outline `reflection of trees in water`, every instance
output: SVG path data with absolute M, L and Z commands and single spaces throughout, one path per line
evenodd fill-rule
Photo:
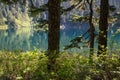
M 38 49 L 47 49 L 47 42 L 48 38 L 47 37 L 47 33 L 42 32 L 36 33 L 38 32 L 33 32 L 32 28 L 21 28 L 14 30 L 15 29 L 11 29 L 4 31 L 6 30 L 1 30 L 0 33 L 0 42 L 1 46 L 0 44 L 0 49 L 13 50 L 26 50 L 24 51 L 28 50 L 32 50 L 37 48 Z
M 32 38 L 31 36 L 32 42 L 31 43 L 33 48 L 42 49 L 46 50 L 48 45 L 48 36 L 47 38 L 48 34 L 42 31 L 40 32 L 34 32 Z
M 26 49 L 30 50 L 30 37 L 32 34 L 31 28 L 20 28 L 16 30 L 16 39 L 17 37 L 16 42 L 17 44 L 16 45 L 19 47 L 16 49 L 20 49 L 19 48 L 23 50 L 27 50 Z M 19 45 L 20 46 L 18 46 L 18 45 Z
M 0 49 L 14 50 L 12 49 L 17 50 L 19 49 L 22 50 L 20 49 L 25 50 L 29 50 L 30 48 L 30 40 L 29 42 L 30 38 L 30 37 L 32 34 L 31 28 L 25 28 L 27 29 L 23 28 L 21 29 L 14 30 L 10 29 L 12 30 L 8 30 L 4 31 L 6 30 L 1 30 L 0 33 L 0 45 L 1 43 Z
M 4 30 L 0 30 L 0 49 L 15 50 L 33 50 L 35 48 L 39 49 L 43 49 L 46 50 L 47 48 L 47 43 L 48 45 L 47 40 L 48 40 L 47 36 L 47 33 L 41 32 L 43 31 L 39 32 L 33 32 L 32 28 L 23 28 L 21 29 L 17 29 L 13 30 L 15 29 Z M 60 37 L 61 42 L 60 47 L 61 45 L 61 50 L 65 47 L 63 46 L 70 44 L 70 40 L 77 36 L 78 36 L 84 32 L 81 31 L 85 31 L 82 28 L 82 27 L 79 29 L 73 29 L 61 30 L 61 39 Z M 117 35 L 113 38 L 114 37 L 109 37 L 109 41 L 113 42 L 111 41 L 114 40 L 114 43 L 117 42 L 119 42 L 120 38 L 119 39 L 120 34 Z M 114 44 L 110 43 L 109 45 L 111 46 L 112 44 L 113 47 L 111 48 L 117 48 L 119 47 L 115 47 L 113 46 Z M 73 51 L 77 51 L 77 50 L 78 49 L 72 49 Z M 80 51 L 82 50 L 78 50 L 79 51 Z M 118 44 L 117 46 L 119 46 Z

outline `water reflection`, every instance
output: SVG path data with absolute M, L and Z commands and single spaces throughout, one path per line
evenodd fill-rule
M 30 46 L 29 39 L 32 33 L 31 28 L 26 28 L 16 29 L 12 28 L 10 29 L 4 30 L 0 30 L 0 44 L 2 44 L 2 46 L 0 46 L 0 49 L 12 50 L 16 50 L 20 49 L 21 50 L 30 49 Z
M 4 50 L 2 49 L 9 50 L 24 50 L 22 51 L 30 50 L 39 49 L 43 50 L 47 50 L 48 44 L 48 38 L 47 35 L 49 34 L 43 31 L 37 32 L 38 31 L 33 31 L 33 28 L 27 27 L 28 28 L 23 27 L 21 28 L 13 28 L 5 30 L 0 30 L 0 50 Z M 70 40 L 71 40 L 76 37 L 79 36 L 88 30 L 89 26 L 87 23 L 83 24 L 79 24 L 81 23 L 75 25 L 71 23 L 68 23 L 66 26 L 64 23 L 65 27 L 64 29 L 61 29 L 60 36 L 60 50 L 63 50 L 64 46 L 65 46 L 69 44 L 70 44 Z M 115 25 L 115 26 L 110 28 L 109 33 L 109 45 L 111 49 L 116 48 L 116 47 L 113 47 L 113 43 L 115 43 L 119 44 L 120 37 L 118 36 L 120 36 L 119 31 L 116 36 L 116 31 L 118 30 L 119 26 L 120 25 Z M 76 49 L 71 50 L 74 51 L 80 51 L 82 50 Z M 117 45 L 117 48 L 118 48 L 119 45 Z M 97 44 L 96 47 L 97 49 Z M 84 47 L 83 49 L 85 49 Z
M 35 48 L 40 49 L 42 49 L 46 50 L 48 45 L 47 46 L 48 42 L 47 42 L 48 40 L 47 35 L 49 34 L 42 31 L 39 32 L 33 31 L 33 29 L 29 27 L 25 28 L 26 27 L 22 27 L 20 28 L 12 28 L 5 30 L 0 30 L 0 45 L 1 43 L 0 47 L 1 51 L 2 49 L 11 50 L 34 50 Z M 71 39 L 76 38 L 74 37 L 78 36 L 84 32 L 87 28 L 86 24 L 83 26 L 86 26 L 86 29 L 82 28 L 83 29 L 79 28 L 83 25 L 79 25 L 75 27 L 76 26 L 72 26 L 68 28 L 68 26 L 72 24 L 67 24 L 69 25 L 65 28 L 63 29 L 61 29 L 61 39 L 60 37 L 61 43 L 61 48 L 62 50 L 64 46 L 69 44 Z

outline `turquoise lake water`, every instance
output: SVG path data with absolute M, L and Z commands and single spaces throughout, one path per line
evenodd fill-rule
M 42 50 L 47 50 L 48 43 L 47 40 L 48 42 L 47 32 L 42 31 L 38 32 L 37 31 L 33 31 L 31 27 L 31 30 L 30 28 L 26 29 L 27 28 L 20 29 L 16 29 L 12 28 L 10 29 L 4 30 L 0 30 L 0 50 L 6 50 L 10 51 L 19 50 L 23 50 L 23 51 L 39 49 Z M 64 46 L 68 45 L 69 43 L 70 45 L 70 41 L 76 37 L 81 35 L 86 32 L 89 28 L 89 24 L 87 23 L 73 23 L 69 22 L 65 24 L 61 24 L 61 26 L 65 29 L 61 29 L 60 36 L 60 50 L 63 51 Z M 120 35 L 119 31 L 120 25 L 118 24 L 114 25 L 113 27 L 109 27 L 108 38 L 108 45 L 110 50 L 119 49 L 120 47 Z M 84 48 L 84 46 L 81 50 L 79 49 L 73 48 L 75 49 L 70 49 L 69 51 L 77 52 L 78 51 L 89 50 L 88 48 Z M 95 47 L 97 50 L 97 37 L 95 43 Z M 97 32 L 98 31 L 94 32 L 97 33 Z M 89 34 L 86 35 L 89 36 Z

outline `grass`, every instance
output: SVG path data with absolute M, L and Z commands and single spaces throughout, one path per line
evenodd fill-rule
M 75 54 L 69 54 L 71 53 L 64 52 L 60 54 L 59 58 L 56 59 L 56 65 L 55 63 L 56 71 L 54 72 L 48 73 L 47 68 L 48 59 L 44 52 L 30 51 L 32 52 L 15 52 L 1 51 L 0 54 L 0 80 L 37 80 L 53 80 L 51 79 L 50 79 L 50 75 L 54 75 L 56 76 L 56 80 L 120 80 L 120 56 L 115 54 L 107 55 L 102 55 L 99 57 L 93 56 L 93 63 L 89 63 L 89 57 L 87 56 L 83 56 L 79 54 L 73 53 Z

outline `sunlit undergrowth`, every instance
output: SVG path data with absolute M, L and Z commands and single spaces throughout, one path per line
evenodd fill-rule
M 48 73 L 47 68 L 47 63 L 48 59 L 47 58 L 43 52 L 38 52 L 34 51 L 30 52 L 22 52 L 14 53 L 5 51 L 1 51 L 0 54 L 0 80 L 50 80 L 49 77 L 50 74 L 55 75 L 57 76 L 57 80 L 120 80 L 120 56 L 115 54 L 107 55 L 102 56 L 102 55 L 99 57 L 94 56 L 93 59 L 93 63 L 89 63 L 89 57 L 87 56 L 82 56 L 79 54 L 73 53 L 75 54 L 65 53 L 65 52 L 60 54 L 59 58 L 57 58 L 56 62 L 56 66 L 57 70 L 56 73 Z

